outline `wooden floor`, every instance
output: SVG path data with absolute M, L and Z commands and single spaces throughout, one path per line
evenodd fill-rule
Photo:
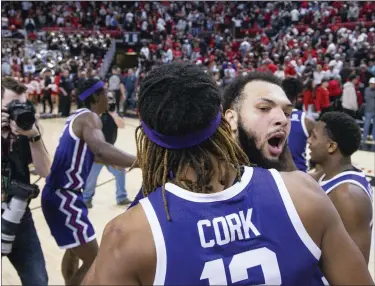
M 93 202 L 94 207 L 90 211 L 90 219 L 93 224 L 96 231 L 98 240 L 100 241 L 103 230 L 108 221 L 126 210 L 124 207 L 120 207 L 116 205 L 115 196 L 115 182 L 111 174 L 104 168 L 101 173 L 98 180 L 98 185 Z M 40 207 L 40 195 L 37 199 L 33 200 L 31 204 L 32 212 L 46 261 L 50 285 L 63 285 L 64 283 L 61 273 L 60 267 L 63 251 L 58 248 L 47 226 Z M 53 155 L 57 145 L 65 120 L 63 119 L 47 119 L 41 121 L 43 136 L 48 152 Z M 125 129 L 119 131 L 118 138 L 116 146 L 128 152 L 135 154 L 136 149 L 134 137 L 135 127 L 138 126 L 138 120 L 134 119 L 127 119 L 127 125 Z M 374 175 L 375 153 L 359 151 L 354 155 L 354 163 L 365 170 L 369 174 Z M 2 285 L 20 285 L 20 281 L 17 274 L 7 258 L 2 259 Z M 138 170 L 133 170 L 126 176 L 126 186 L 130 199 L 134 198 L 140 187 L 141 183 L 141 172 Z M 369 267 L 374 278 L 374 240 L 372 246 L 372 250 Z M 44 178 L 37 183 L 42 188 L 44 185 Z M 36 181 L 39 177 L 32 176 L 32 182 Z

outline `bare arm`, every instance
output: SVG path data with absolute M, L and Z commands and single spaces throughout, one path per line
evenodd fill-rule
M 319 185 L 309 176 L 301 172 L 291 172 L 289 173 L 284 173 L 283 177 L 298 213 L 307 231 L 311 237 L 320 248 L 322 252 L 321 259 L 321 266 L 325 277 L 331 285 L 375 285 L 368 270 L 364 257 L 347 232 L 334 206 L 328 197 L 321 189 Z
M 106 227 L 104 231 L 99 251 L 95 260 L 83 281 L 81 285 L 151 285 L 154 279 L 156 264 L 156 251 L 154 245 L 151 231 L 143 211 L 142 207 L 138 205 L 112 220 Z
M 361 251 L 367 263 L 369 262 L 369 257 L 371 245 L 371 228 L 370 226 L 372 218 L 372 207 L 370 199 L 364 191 L 357 186 L 352 184 L 343 184 L 338 187 L 328 195 L 335 206 L 348 233 L 352 239 Z
M 116 112 L 110 112 L 109 114 L 111 115 L 115 122 L 117 126 L 117 127 L 122 129 L 125 128 L 125 123 L 124 119 L 119 116 Z
M 120 90 L 123 98 L 125 98 L 125 94 L 126 90 L 125 87 L 123 83 L 120 83 Z
M 43 139 L 38 140 L 40 141 L 34 142 L 29 142 L 30 147 L 31 151 L 32 159 L 35 169 L 38 175 L 45 178 L 49 175 L 51 167 L 51 159 L 48 153 L 44 144 Z
M 67 96 L 68 95 L 64 88 L 60 87 L 59 86 L 59 90 L 64 94 L 62 95 Z
M 84 140 L 87 144 L 90 149 L 94 154 L 97 161 L 102 162 L 107 165 L 115 165 L 124 168 L 132 167 L 136 160 L 135 156 L 122 151 L 110 144 L 105 141 L 105 138 L 102 132 L 102 123 L 99 117 L 95 114 L 91 113 L 87 113 L 80 116 L 74 121 L 73 126 L 73 130 L 76 135 Z

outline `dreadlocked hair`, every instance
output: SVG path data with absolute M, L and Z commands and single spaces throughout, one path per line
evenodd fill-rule
M 171 220 L 165 193 L 165 185 L 168 181 L 190 191 L 200 193 L 213 193 L 213 188 L 210 184 L 213 175 L 217 173 L 221 184 L 225 186 L 230 186 L 229 177 L 229 171 L 232 165 L 237 171 L 237 178 L 241 179 L 240 165 L 249 165 L 247 156 L 232 138 L 230 126 L 222 115 L 219 126 L 213 135 L 199 145 L 183 149 L 167 149 L 152 142 L 145 134 L 141 125 L 136 130 L 137 159 L 143 175 L 142 195 L 146 196 L 157 188 L 162 186 L 162 193 L 168 220 Z M 206 74 L 201 68 L 191 64 L 179 63 L 172 63 L 153 70 L 141 83 L 138 103 L 141 120 L 151 128 L 159 133 L 170 136 L 183 135 L 206 128 L 220 110 L 220 93 L 218 87 L 210 75 Z M 192 168 L 196 174 L 196 178 L 194 182 L 186 178 L 188 167 Z M 212 159 L 214 157 L 218 162 L 218 169 L 216 173 Z

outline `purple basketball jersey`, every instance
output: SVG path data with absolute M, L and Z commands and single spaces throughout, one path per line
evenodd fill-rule
M 328 180 L 324 180 L 325 174 L 320 178 L 318 182 L 327 195 L 340 185 L 346 183 L 350 183 L 358 186 L 368 195 L 370 200 L 373 201 L 373 192 L 371 186 L 367 180 L 365 174 L 361 171 L 357 169 L 353 171 L 345 171 Z M 319 281 L 319 277 L 322 277 L 324 285 L 329 285 L 319 268 L 317 271 L 317 281 Z
M 345 171 L 328 180 L 324 180 L 325 175 L 324 175 L 319 179 L 319 183 L 322 188 L 326 193 L 327 195 L 337 187 L 342 184 L 346 183 L 350 183 L 359 186 L 369 197 L 372 202 L 373 198 L 373 191 L 371 186 L 369 182 L 367 181 L 366 176 L 363 172 L 357 169 L 350 171 Z
M 229 188 L 219 193 L 199 194 L 187 191 L 171 183 L 166 184 L 166 195 L 171 221 L 167 220 L 161 189 L 159 188 L 140 201 L 151 227 L 156 248 L 157 258 L 154 285 L 313 285 L 314 275 L 322 252 L 308 234 L 301 221 L 280 174 L 274 170 L 245 167 L 242 179 Z
M 68 119 L 63 130 L 63 132 L 56 150 L 50 174 L 46 179 L 46 183 L 50 188 L 61 189 L 79 190 L 84 188 L 86 180 L 93 164 L 94 156 L 85 142 L 76 136 L 73 131 L 73 121 L 80 115 L 87 112 L 92 112 L 88 109 L 84 108 L 78 110 L 72 115 Z
M 306 128 L 305 123 L 305 113 L 298 110 L 294 109 L 291 115 L 291 129 L 290 134 L 288 138 L 288 145 L 294 162 L 299 170 L 305 172 L 307 171 L 306 151 L 307 141 L 309 135 Z

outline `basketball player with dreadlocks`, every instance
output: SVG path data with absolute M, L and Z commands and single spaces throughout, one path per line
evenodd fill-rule
M 224 116 L 230 125 L 232 133 L 232 137 L 240 146 L 247 156 L 249 161 L 254 165 L 265 168 L 274 168 L 280 171 L 292 171 L 297 170 L 287 143 L 287 139 L 290 131 L 290 126 L 283 131 L 279 132 L 286 124 L 289 124 L 291 114 L 294 105 L 290 102 L 282 89 L 282 81 L 271 73 L 257 72 L 251 72 L 246 77 L 236 77 L 232 83 L 225 89 L 222 102 L 223 106 Z M 141 190 L 137 195 L 130 207 L 135 206 L 143 196 Z
M 102 132 L 102 123 L 99 115 L 107 110 L 107 96 L 104 82 L 91 78 L 82 84 L 82 90 L 79 91 L 80 97 L 86 108 L 79 109 L 67 120 L 55 154 L 54 160 L 42 194 L 42 209 L 49 228 L 59 247 L 66 250 L 62 262 L 62 273 L 67 285 L 79 285 L 97 254 L 98 248 L 93 227 L 88 218 L 88 211 L 83 199 L 82 192 L 94 160 L 110 165 L 115 165 L 124 168 L 132 166 L 136 157 L 123 152 L 107 142 Z M 79 268 L 79 259 L 84 262 Z
M 313 130 L 311 135 L 308 140 L 311 157 L 322 169 L 320 173 L 312 174 L 316 179 L 335 206 L 339 213 L 346 229 L 353 240 L 362 252 L 365 259 L 368 264 L 371 245 L 371 236 L 373 217 L 372 209 L 373 191 L 364 173 L 353 166 L 351 160 L 351 155 L 359 149 L 361 138 L 361 131 L 355 119 L 345 113 L 337 112 L 329 112 L 322 115 Z
M 231 137 L 230 127 L 221 113 L 220 93 L 214 80 L 200 68 L 194 65 L 175 63 L 154 69 L 142 82 L 139 97 L 139 111 L 141 123 L 136 132 L 138 162 L 143 172 L 143 190 L 145 197 L 135 206 L 109 223 L 104 232 L 99 253 L 83 282 L 87 285 L 182 285 L 225 285 L 239 283 L 250 285 L 266 284 L 279 285 L 305 285 L 310 282 L 318 263 L 322 259 L 324 273 L 331 284 L 358 283 L 371 284 L 372 280 L 362 256 L 346 232 L 332 204 L 312 178 L 300 172 L 279 173 L 275 170 L 248 167 L 247 157 Z M 289 124 L 286 120 L 276 129 L 274 125 L 268 132 L 288 133 Z

